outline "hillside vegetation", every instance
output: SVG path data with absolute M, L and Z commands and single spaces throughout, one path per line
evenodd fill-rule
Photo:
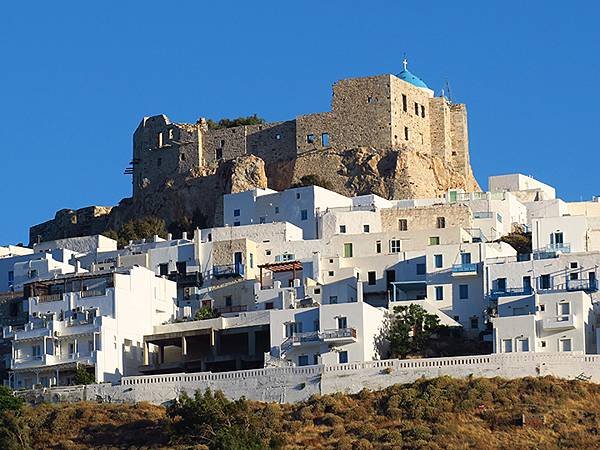
M 442 377 L 403 385 L 397 385 L 378 392 L 364 391 L 355 395 L 338 394 L 313 398 L 306 402 L 292 405 L 267 404 L 242 400 L 231 402 L 218 393 L 207 392 L 184 398 L 167 408 L 147 404 L 127 405 L 85 403 L 28 407 L 3 406 L 0 448 L 76 449 L 94 447 L 208 448 L 213 449 L 310 448 L 321 449 L 476 448 L 480 449 L 497 448 L 600 448 L 600 385 L 549 378 L 527 378 L 518 380 L 488 379 L 472 379 L 460 380 Z

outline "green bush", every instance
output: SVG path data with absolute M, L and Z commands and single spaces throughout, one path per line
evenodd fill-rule
M 74 376 L 73 381 L 76 385 L 84 385 L 93 384 L 96 382 L 94 373 L 83 367 L 78 367 L 76 371 Z
M 243 117 L 239 117 L 234 119 L 230 119 L 226 118 L 221 119 L 217 122 L 211 119 L 207 119 L 207 124 L 209 129 L 222 129 L 245 125 L 255 125 L 264 124 L 265 120 L 262 118 L 257 116 L 257 114 L 253 114 L 252 116 Z

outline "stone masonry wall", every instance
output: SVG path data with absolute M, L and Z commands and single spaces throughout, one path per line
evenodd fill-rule
M 184 392 L 192 394 L 197 390 L 220 390 L 229 398 L 236 399 L 243 396 L 249 399 L 267 402 L 290 403 L 308 400 L 313 395 L 323 395 L 341 392 L 353 394 L 365 389 L 378 390 L 396 384 L 413 382 L 421 378 L 432 378 L 446 375 L 457 378 L 474 377 L 501 377 L 509 379 L 528 377 L 553 376 L 566 379 L 574 379 L 583 375 L 596 383 L 600 383 L 600 355 L 586 355 L 562 353 L 514 353 L 444 358 L 401 360 L 388 360 L 321 366 L 271 368 L 219 373 L 172 374 L 123 378 L 121 385 L 102 384 L 83 386 L 48 388 L 16 392 L 31 404 L 46 402 L 71 402 L 84 400 L 115 403 L 147 401 L 156 404 L 165 404 L 180 396 Z

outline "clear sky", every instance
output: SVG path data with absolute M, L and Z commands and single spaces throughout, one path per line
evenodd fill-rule
M 471 159 L 475 175 L 485 189 L 488 175 L 516 172 L 529 174 L 556 187 L 561 198 L 576 200 L 600 193 L 597 183 L 600 90 L 599 73 L 600 5 L 590 1 L 369 1 L 241 1 L 213 2 L 191 1 L 43 1 L 3 3 L 0 15 L 0 155 L 1 181 L 0 244 L 26 242 L 29 226 L 52 218 L 57 209 L 116 204 L 131 193 L 131 179 L 122 173 L 131 158 L 132 133 L 143 116 L 165 113 L 174 121 L 193 122 L 200 116 L 218 119 L 256 113 L 270 121 L 290 119 L 299 114 L 330 110 L 331 84 L 341 78 L 400 72 L 403 53 L 408 54 L 409 68 L 438 92 L 449 79 L 453 99 L 468 106 Z

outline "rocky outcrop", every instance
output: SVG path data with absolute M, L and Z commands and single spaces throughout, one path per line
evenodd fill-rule
M 247 155 L 203 168 L 201 172 L 190 173 L 188 177 L 170 180 L 162 186 L 150 187 L 153 191 L 145 194 L 143 202 L 135 202 L 130 198 L 124 199 L 115 207 L 90 207 L 77 210 L 60 210 L 53 220 L 32 227 L 30 231 L 30 243 L 68 237 L 102 233 L 108 229 L 118 229 L 129 219 L 150 216 L 163 218 L 172 232 L 221 224 L 224 194 L 240 192 L 257 187 L 282 190 L 299 183 L 302 176 L 315 175 L 326 183 L 328 188 L 349 196 L 373 193 L 386 198 L 395 199 L 422 197 L 436 197 L 452 188 L 461 188 L 467 191 L 477 191 L 479 187 L 471 172 L 466 177 L 437 157 L 409 150 L 382 151 L 371 148 L 338 151 L 334 150 L 307 152 L 292 160 L 274 162 L 266 166 L 263 160 L 253 155 Z
M 301 178 L 310 175 L 316 175 L 332 189 L 342 194 L 350 196 L 372 193 L 391 199 L 420 198 L 436 197 L 452 188 L 460 188 L 466 191 L 475 191 L 480 189 L 471 172 L 465 176 L 437 157 L 409 150 L 380 151 L 372 148 L 358 148 L 360 149 L 339 151 L 333 150 L 304 153 L 294 160 L 273 164 L 267 167 L 269 186 L 276 190 L 281 190 L 299 182 Z

